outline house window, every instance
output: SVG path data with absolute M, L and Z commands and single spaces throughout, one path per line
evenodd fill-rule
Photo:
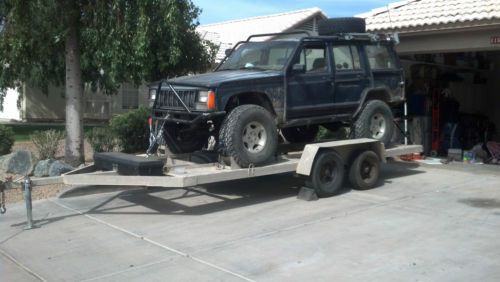
M 138 108 L 138 104 L 139 92 L 138 88 L 133 85 L 129 83 L 126 83 L 122 84 L 122 91 L 121 89 L 122 96 L 122 108 L 125 109 L 134 109 Z
M 366 50 L 370 66 L 373 69 L 392 69 L 396 68 L 396 62 L 394 56 L 392 56 L 388 49 L 388 46 L 380 45 L 372 45 L 370 46 L 366 46 Z
M 340 71 L 347 70 L 357 70 L 361 69 L 360 58 L 358 50 L 355 46 L 350 46 L 347 45 L 343 46 L 333 46 L 333 52 L 336 70 Z

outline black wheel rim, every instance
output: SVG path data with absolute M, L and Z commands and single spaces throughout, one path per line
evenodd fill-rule
M 324 163 L 321 167 L 319 181 L 323 184 L 328 184 L 333 182 L 337 176 L 337 168 L 335 164 L 333 163 Z
M 372 159 L 366 159 L 362 161 L 360 165 L 360 175 L 363 180 L 363 181 L 368 182 L 372 180 L 375 176 L 376 172 L 375 166 Z

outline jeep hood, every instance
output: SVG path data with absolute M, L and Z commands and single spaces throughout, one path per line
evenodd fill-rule
M 207 87 L 205 88 L 217 87 L 226 82 L 243 81 L 275 77 L 282 75 L 281 71 L 264 70 L 266 71 L 258 70 L 225 70 L 223 71 L 218 71 L 214 72 L 188 76 L 184 76 L 168 80 L 171 84 L 176 85 L 186 86 Z

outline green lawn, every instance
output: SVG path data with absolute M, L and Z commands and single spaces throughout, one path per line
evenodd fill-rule
M 15 134 L 15 142 L 24 141 L 30 141 L 30 135 L 37 131 L 43 131 L 53 129 L 63 131 L 65 130 L 65 124 L 55 124 L 51 125 L 45 124 L 41 125 L 33 124 L 9 124 L 5 126 L 12 128 Z M 102 126 L 100 125 L 89 125 L 84 127 L 84 131 L 86 132 L 92 129 L 92 128 Z

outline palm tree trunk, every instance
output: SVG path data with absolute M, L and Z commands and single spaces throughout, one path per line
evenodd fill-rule
M 78 36 L 77 13 L 70 13 L 74 15 L 68 20 L 69 25 L 66 36 L 65 47 L 66 83 L 65 84 L 66 110 L 66 129 L 65 152 L 65 161 L 69 164 L 76 166 L 84 162 L 83 126 L 83 88 L 80 61 L 80 49 Z

